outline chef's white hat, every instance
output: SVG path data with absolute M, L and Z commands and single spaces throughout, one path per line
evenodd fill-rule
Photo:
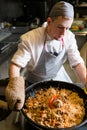
M 49 14 L 50 18 L 51 17 L 64 16 L 72 18 L 74 17 L 74 11 L 73 7 L 70 3 L 62 1 L 58 2 L 52 7 L 52 8 Z

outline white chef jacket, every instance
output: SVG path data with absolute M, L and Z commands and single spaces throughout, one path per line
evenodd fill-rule
M 54 50 L 58 53 L 62 50 L 62 46 L 61 42 L 57 41 L 57 39 L 55 44 L 52 44 L 52 39 L 47 35 L 45 31 L 47 29 L 44 27 L 40 27 L 23 34 L 20 38 L 20 43 L 18 45 L 18 49 L 14 55 L 11 61 L 16 64 L 20 65 L 21 67 L 25 67 L 27 66 L 28 71 L 33 71 L 33 70 L 37 64 L 40 57 L 41 53 L 43 49 L 44 43 L 46 43 L 45 48 L 46 46 L 47 51 L 54 51 Z M 74 34 L 69 30 L 67 30 L 65 35 L 64 38 L 64 45 L 66 53 L 66 54 L 63 60 L 64 60 L 64 62 L 68 59 L 71 69 L 72 67 L 82 62 L 84 62 L 80 55 L 79 51 L 78 50 Z M 57 74 L 56 77 L 53 78 L 56 80 L 61 80 L 67 81 L 72 82 L 68 76 L 67 75 L 67 74 L 62 66 L 61 67 L 61 68 Z M 64 75 L 65 75 L 63 78 L 63 73 L 64 71 Z M 67 78 L 64 80 L 64 77 L 65 77 Z M 58 42 L 58 46 L 56 43 Z

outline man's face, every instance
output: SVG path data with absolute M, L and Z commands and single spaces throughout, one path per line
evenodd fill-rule
M 66 19 L 60 16 L 56 19 L 54 20 L 53 21 L 50 17 L 47 19 L 48 25 L 48 29 L 47 30 L 49 35 L 53 38 L 57 39 L 57 40 L 63 37 L 67 30 L 71 27 L 73 20 L 74 19 Z

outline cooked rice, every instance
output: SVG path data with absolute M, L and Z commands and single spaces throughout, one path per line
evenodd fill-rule
M 48 88 L 50 89 L 41 89 L 37 91 L 34 97 L 28 97 L 28 98 L 25 103 L 26 107 L 24 110 L 24 111 L 30 119 L 37 123 L 39 123 L 41 125 L 53 128 L 65 128 L 74 126 L 81 123 L 84 117 L 85 113 L 84 103 L 82 97 L 81 99 L 77 93 L 70 90 L 64 89 L 65 88 L 60 89 L 52 87 Z M 53 96 L 58 95 L 58 97 L 53 103 L 53 108 L 50 108 L 50 100 L 51 100 Z

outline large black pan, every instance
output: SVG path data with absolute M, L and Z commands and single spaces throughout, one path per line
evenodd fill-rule
M 83 89 L 82 89 L 78 86 L 71 83 L 68 83 L 60 81 L 41 81 L 43 82 L 39 82 L 31 85 L 32 86 L 27 87 L 25 93 L 26 95 L 25 102 L 26 100 L 30 95 L 30 97 L 34 97 L 34 96 L 36 92 L 37 91 L 42 88 L 44 89 L 45 88 L 49 88 L 51 86 L 55 87 L 68 89 L 73 91 L 74 92 L 78 93 L 79 95 L 79 97 L 83 98 L 85 106 L 84 105 L 85 109 L 86 112 L 87 113 L 87 96 L 84 91 Z M 25 108 L 25 104 L 22 110 L 22 112 L 24 116 L 30 124 L 38 128 L 38 129 L 49 130 L 66 130 L 66 128 L 50 128 L 40 125 L 36 123 L 28 117 L 27 116 L 24 112 L 23 109 Z M 83 120 L 79 125 L 78 125 L 71 127 L 67 128 L 67 130 L 70 130 L 78 128 L 86 124 L 87 122 L 87 115 L 86 113 Z

